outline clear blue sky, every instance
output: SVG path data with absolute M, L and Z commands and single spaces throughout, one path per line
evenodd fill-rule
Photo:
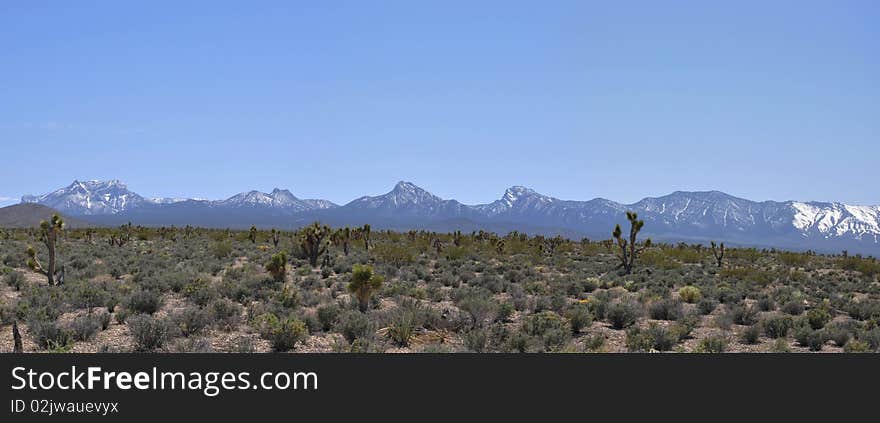
M 880 205 L 877 179 L 880 133 L 880 3 L 873 1 L 600 2 L 578 1 L 445 1 L 259 2 L 81 2 L 3 1 L 0 11 L 0 198 L 47 192 L 79 179 L 121 179 L 141 195 L 222 198 L 250 189 L 288 188 L 301 198 L 322 197 L 342 204 L 360 195 L 385 193 L 399 180 L 409 180 L 442 197 L 470 203 L 491 202 L 514 183 L 565 199 L 607 198 L 627 202 L 680 190 L 719 190 L 756 200 L 831 200 Z

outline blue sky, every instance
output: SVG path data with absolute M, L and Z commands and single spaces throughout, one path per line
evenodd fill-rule
M 398 180 L 409 180 L 442 197 L 470 203 L 491 202 L 514 183 L 565 199 L 607 198 L 627 202 L 680 190 L 719 190 L 755 200 L 830 200 L 880 205 L 876 173 L 880 144 L 880 5 L 872 1 L 605 2 L 557 1 L 147 2 L 6 2 L 0 5 L 0 203 L 14 203 L 21 194 L 47 192 L 79 179 L 121 179 L 141 195 L 222 198 L 250 189 L 288 188 L 301 198 L 323 197 L 341 204 L 361 195 L 386 193 Z

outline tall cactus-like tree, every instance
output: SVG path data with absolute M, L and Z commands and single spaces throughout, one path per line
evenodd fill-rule
M 365 250 L 369 251 L 371 243 L 371 227 L 369 224 L 365 224 L 362 228 L 361 234 L 363 238 L 365 247 Z
M 433 245 L 436 250 L 436 251 L 439 256 L 442 252 L 443 245 L 442 241 L 438 238 L 434 238 Z
M 725 251 L 725 246 L 723 242 L 720 244 L 720 248 L 717 248 L 715 241 L 711 241 L 711 249 L 717 263 L 717 265 L 720 269 L 723 265 L 723 259 Z
M 248 239 L 254 244 L 256 243 L 257 233 L 257 228 L 253 225 L 252 225 L 249 231 Z
M 23 353 L 22 339 L 17 323 L 17 321 L 14 321 L 12 330 L 13 338 L 13 353 Z
M 619 268 L 623 268 L 626 274 L 632 273 L 632 269 L 635 261 L 640 253 L 651 246 L 651 240 L 647 239 L 642 247 L 637 247 L 637 235 L 644 225 L 644 221 L 638 219 L 637 213 L 627 211 L 626 216 L 630 223 L 630 233 L 628 239 L 624 238 L 619 224 L 616 225 L 612 234 L 618 245 L 621 251 L 618 257 L 621 261 Z
M 352 237 L 352 231 L 349 227 L 345 227 L 339 229 L 335 231 L 331 237 L 331 241 L 338 247 L 342 247 L 344 255 L 348 256 L 350 248 L 350 244 Z
M 273 228 L 270 233 L 271 240 L 273 244 L 273 246 L 277 248 L 280 241 L 280 231 L 277 230 Z
M 48 261 L 46 266 L 43 266 L 36 256 L 36 250 L 32 247 L 28 245 L 27 252 L 28 258 L 27 263 L 28 267 L 33 270 L 46 276 L 50 286 L 55 285 L 56 278 L 59 274 L 56 270 L 56 245 L 58 236 L 63 229 L 64 224 L 62 219 L 58 214 L 54 214 L 50 221 L 42 221 L 40 224 L 40 238 L 47 248 L 48 252 Z
M 351 281 L 348 286 L 348 291 L 354 295 L 358 301 L 359 308 L 361 312 L 366 312 L 369 306 L 370 299 L 374 293 L 378 291 L 384 281 L 384 277 L 373 273 L 373 269 L 369 266 L 361 265 L 355 265 L 352 271 Z
M 331 229 L 327 225 L 322 226 L 318 221 L 302 229 L 300 236 L 300 245 L 303 252 L 308 258 L 310 264 L 313 268 L 318 266 L 318 260 L 322 254 L 326 253 L 328 244 L 324 239 L 330 235 Z
M 456 230 L 453 234 L 453 243 L 456 247 L 461 246 L 462 238 L 462 234 L 460 230 Z

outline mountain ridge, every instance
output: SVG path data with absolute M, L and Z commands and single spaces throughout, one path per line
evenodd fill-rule
M 455 227 L 451 222 L 469 222 L 457 226 L 492 229 L 521 226 L 537 233 L 565 233 L 607 238 L 611 227 L 622 222 L 625 211 L 636 211 L 646 222 L 645 235 L 664 240 L 701 241 L 712 239 L 749 245 L 777 246 L 824 251 L 847 249 L 877 254 L 880 250 L 880 206 L 856 206 L 836 202 L 754 201 L 733 196 L 720 191 L 676 191 L 660 197 L 647 197 L 629 205 L 602 198 L 583 201 L 557 199 L 521 185 L 512 185 L 495 201 L 485 204 L 467 205 L 452 199 L 443 199 L 410 182 L 400 181 L 387 193 L 357 198 L 341 206 L 326 200 L 300 199 L 287 189 L 275 188 L 269 193 L 254 190 L 240 193 L 224 200 L 175 199 L 171 202 L 147 199 L 127 189 L 119 180 L 79 182 L 41 196 L 25 196 L 21 201 L 43 204 L 71 215 L 86 218 L 96 223 L 114 224 L 128 220 L 152 225 L 199 224 L 222 227 L 249 227 L 252 223 L 261 226 L 298 227 L 317 219 L 332 224 L 358 225 L 369 222 L 378 228 L 407 229 Z

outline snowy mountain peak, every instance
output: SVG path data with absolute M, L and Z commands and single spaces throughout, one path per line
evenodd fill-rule
M 82 181 L 76 180 L 66 187 L 45 195 L 35 196 L 30 195 L 22 197 L 22 203 L 37 203 L 68 213 L 82 215 L 105 214 L 116 214 L 149 202 L 142 197 L 128 190 L 126 185 L 118 180 L 94 180 Z
M 529 188 L 522 186 L 515 185 L 507 189 L 503 195 L 502 200 L 507 203 L 507 205 L 512 207 L 519 200 L 524 197 L 529 196 L 539 195 L 537 192 Z

